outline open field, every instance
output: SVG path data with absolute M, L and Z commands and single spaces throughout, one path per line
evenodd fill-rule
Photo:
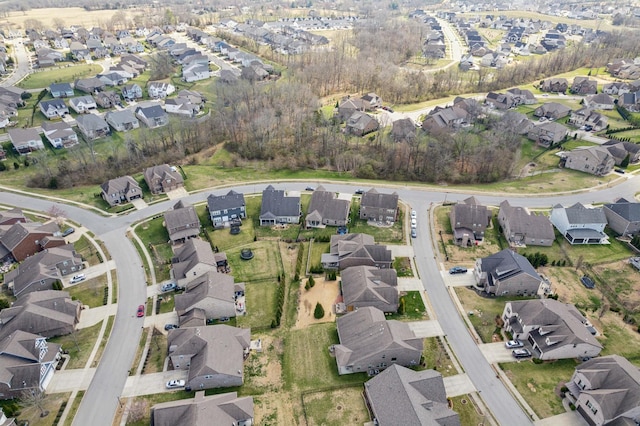
M 564 385 L 571 377 L 578 362 L 572 359 L 553 361 L 535 365 L 531 360 L 500 364 L 500 366 L 516 388 L 539 417 L 544 418 L 566 412 L 559 397 L 554 390 Z
M 76 65 L 68 64 L 60 68 L 36 72 L 30 74 L 18 84 L 18 87 L 25 89 L 34 89 L 47 88 L 51 83 L 71 82 L 77 79 L 94 76 L 103 71 L 102 66 L 95 64 L 80 64 Z
M 112 16 L 119 10 L 101 10 L 87 11 L 83 8 L 77 7 L 69 7 L 67 8 L 42 8 L 32 9 L 24 12 L 20 11 L 15 11 L 7 12 L 7 14 L 0 22 L 0 26 L 9 26 L 24 29 L 24 22 L 29 19 L 35 19 L 40 21 L 46 26 L 53 27 L 56 19 L 61 19 L 65 21 L 65 25 L 69 26 L 74 25 L 84 26 L 90 28 L 93 26 L 103 25 L 112 18 Z

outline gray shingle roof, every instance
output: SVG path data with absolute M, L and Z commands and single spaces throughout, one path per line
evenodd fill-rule
M 381 269 L 371 266 L 355 266 L 344 269 L 341 273 L 342 291 L 345 305 L 370 306 L 374 306 L 386 312 L 397 312 L 398 303 L 397 272 L 393 269 Z
M 275 190 L 274 186 L 269 185 L 262 193 L 262 200 L 260 218 L 269 214 L 277 217 L 288 216 L 298 216 L 300 211 L 300 197 L 296 196 L 286 196 L 284 190 Z
M 362 195 L 361 206 L 378 208 L 397 209 L 399 196 L 396 191 L 391 194 L 379 193 L 374 187 Z
M 209 211 L 213 211 L 234 209 L 246 205 L 245 203 L 244 194 L 239 193 L 232 190 L 230 190 L 227 194 L 218 196 L 212 194 L 207 197 L 207 203 Z
M 336 198 L 335 192 L 326 191 L 321 185 L 312 194 L 308 210 L 308 214 L 316 213 L 322 220 L 346 221 L 349 214 L 350 201 Z
M 631 222 L 636 222 L 640 221 L 640 203 L 631 203 L 626 200 L 622 201 L 620 200 L 617 202 L 612 204 L 608 204 L 604 207 L 609 209 L 625 219 Z
M 504 213 L 510 228 L 513 233 L 525 235 L 531 238 L 553 240 L 555 237 L 553 227 L 548 217 L 543 215 L 533 215 L 527 212 L 525 208 L 512 206 L 505 200 L 500 205 L 500 215 Z
M 233 276 L 216 272 L 212 270 L 189 282 L 186 286 L 186 291 L 181 294 L 176 294 L 175 299 L 175 309 L 179 316 L 183 315 L 193 307 L 193 305 L 206 298 L 211 298 L 234 304 L 235 299 L 234 294 L 235 285 Z
M 197 238 L 193 238 L 188 240 L 184 245 L 175 251 L 175 259 L 177 262 L 172 265 L 174 272 L 174 277 L 179 279 L 184 277 L 184 274 L 195 266 L 200 263 L 211 265 L 214 269 L 216 266 L 216 260 L 212 249 L 210 243 L 204 241 Z
M 580 224 L 607 223 L 606 217 L 602 208 L 588 208 L 578 202 L 569 207 L 565 208 L 567 218 L 570 224 Z
M 494 285 L 492 280 L 496 279 L 503 280 L 509 277 L 524 273 L 537 278 L 541 281 L 543 280 L 538 274 L 529 261 L 523 256 L 509 249 L 505 249 L 497 253 L 489 256 L 482 259 L 482 272 L 486 272 L 490 285 Z
M 193 426 L 210 426 L 213 421 L 217 424 L 226 425 L 236 424 L 253 418 L 254 414 L 253 401 L 252 397 L 237 397 L 237 393 L 233 392 L 216 395 L 206 396 L 204 391 L 198 391 L 193 399 L 186 399 L 156 404 L 152 408 L 154 426 L 174 426 L 178 424 Z

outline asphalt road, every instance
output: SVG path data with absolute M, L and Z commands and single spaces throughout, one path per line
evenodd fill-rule
M 88 210 L 68 205 L 62 206 L 68 218 L 85 226 L 103 241 L 117 266 L 118 290 L 118 309 L 114 325 L 107 345 L 92 382 L 84 396 L 72 425 L 110 425 L 112 420 L 140 339 L 143 321 L 135 317 L 136 307 L 146 302 L 146 285 L 141 261 L 134 247 L 126 237 L 126 232 L 129 225 L 141 219 L 165 212 L 176 201 L 166 201 L 132 213 L 125 216 L 106 218 Z M 469 193 L 441 191 L 423 191 L 407 187 L 394 187 L 401 199 L 407 202 L 417 211 L 421 227 L 418 238 L 413 240 L 420 276 L 449 342 L 465 371 L 489 408 L 500 424 L 531 424 L 530 420 L 500 381 L 477 347 L 451 300 L 440 273 L 439 265 L 433 251 L 428 224 L 428 209 L 435 203 L 463 200 Z M 620 196 L 633 198 L 638 187 L 639 178 L 633 177 L 616 186 L 601 188 L 601 190 L 551 196 L 516 196 L 504 194 L 473 194 L 483 203 L 497 205 L 507 197 L 513 205 L 533 207 L 548 207 L 557 203 L 569 205 L 579 201 L 586 203 L 599 202 L 609 202 Z M 0 191 L 0 203 L 38 211 L 47 211 L 56 202 Z M 222 194 L 231 189 L 248 194 L 261 192 L 269 183 L 259 183 L 212 191 L 205 191 L 185 197 L 185 201 L 193 203 L 204 201 L 210 193 Z M 349 184 L 323 184 L 329 190 L 352 193 L 357 187 Z M 278 189 L 303 190 L 310 182 L 296 183 L 273 184 Z

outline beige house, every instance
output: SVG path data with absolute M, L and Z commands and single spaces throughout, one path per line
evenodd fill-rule
M 579 147 L 563 154 L 561 158 L 561 163 L 565 168 L 585 172 L 598 176 L 602 176 L 611 172 L 615 165 L 615 160 L 607 148 L 597 145 L 598 146 Z

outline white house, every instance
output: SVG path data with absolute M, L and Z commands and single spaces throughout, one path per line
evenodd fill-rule
M 204 65 L 196 63 L 188 66 L 183 67 L 183 80 L 187 82 L 193 82 L 210 78 L 211 74 L 208 65 Z
M 174 93 L 176 89 L 173 85 L 169 83 L 159 82 L 150 82 L 147 87 L 148 93 L 151 98 L 163 98 Z
M 91 110 L 97 109 L 97 105 L 94 98 L 90 95 L 81 96 L 69 99 L 69 104 L 72 109 L 78 114 L 83 113 L 87 113 Z
M 604 233 L 604 229 L 607 224 L 606 216 L 602 208 L 588 208 L 578 202 L 570 207 L 566 208 L 560 205 L 555 205 L 552 209 L 550 219 L 552 223 L 565 238 L 572 244 L 608 244 L 608 236 Z

